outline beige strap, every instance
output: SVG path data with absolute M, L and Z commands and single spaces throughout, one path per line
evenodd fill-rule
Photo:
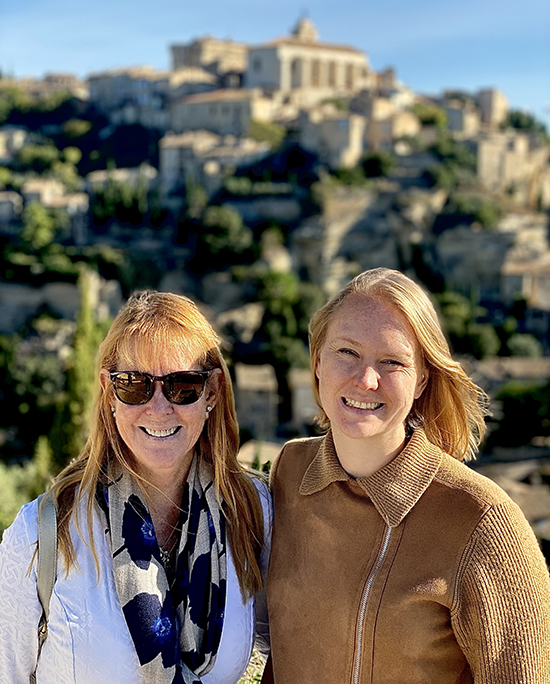
M 49 605 L 56 577 L 57 555 L 57 523 L 55 503 L 52 496 L 42 496 L 38 503 L 38 553 L 37 576 L 37 594 L 43 609 L 38 628 L 38 650 L 36 668 L 30 676 L 30 684 L 36 684 L 36 671 L 42 648 L 48 633 Z

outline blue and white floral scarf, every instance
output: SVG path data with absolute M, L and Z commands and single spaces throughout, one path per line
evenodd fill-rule
M 195 454 L 190 470 L 181 503 L 182 510 L 179 521 L 182 531 L 177 553 L 176 574 L 171 588 L 162 562 L 152 520 L 141 491 L 134 478 L 125 472 L 99 494 L 98 499 L 105 516 L 106 527 L 110 536 L 116 589 L 141 666 L 142 678 L 145 684 L 200 684 L 202 676 L 211 670 L 215 662 L 223 625 L 226 591 L 226 545 L 225 522 L 216 497 L 211 467 Z

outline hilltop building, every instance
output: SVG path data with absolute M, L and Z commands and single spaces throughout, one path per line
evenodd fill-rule
M 305 18 L 300 20 L 290 36 L 279 38 L 259 46 L 248 48 L 248 62 L 245 79 L 246 87 L 278 91 L 310 103 L 338 95 L 351 95 L 373 84 L 376 78 L 369 66 L 367 55 L 363 52 L 352 47 L 321 42 L 316 28 L 310 20 Z
M 198 68 L 203 69 L 216 76 L 222 87 L 240 87 L 243 82 L 243 75 L 246 70 L 248 47 L 244 44 L 235 42 L 231 40 L 220 40 L 207 36 L 202 38 L 198 38 L 187 44 L 175 44 L 171 46 L 172 62 L 173 71 L 183 68 Z

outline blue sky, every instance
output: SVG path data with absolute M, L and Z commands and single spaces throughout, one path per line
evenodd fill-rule
M 550 127 L 550 1 L 542 0 L 464 0 L 457 2 L 438 0 L 311 0 L 298 3 L 285 0 L 270 3 L 264 0 L 96 0 L 92 3 L 75 0 L 0 0 L 0 69 L 19 77 L 27 75 L 41 76 L 50 71 L 71 72 L 83 77 L 92 72 L 114 67 L 148 64 L 161 69 L 170 67 L 169 45 L 206 35 L 252 43 L 260 43 L 288 33 L 304 11 L 318 27 L 323 41 L 350 44 L 367 52 L 376 71 L 394 65 L 399 78 L 418 92 L 435 95 L 446 89 L 462 88 L 471 91 L 490 86 L 499 88 L 507 95 L 512 107 L 528 110 Z

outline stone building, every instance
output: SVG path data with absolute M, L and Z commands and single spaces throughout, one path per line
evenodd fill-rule
M 2 191 L 0 194 L 0 225 L 4 231 L 12 224 L 18 221 L 21 217 L 23 206 L 23 200 L 20 194 L 14 191 Z
M 549 171 L 550 145 L 542 145 L 525 133 L 514 130 L 506 131 L 481 133 L 477 139 L 477 177 L 485 189 L 495 192 L 505 192 L 516 201 L 527 206 L 536 207 L 542 201 L 542 208 L 550 207 L 550 198 L 545 195 L 544 188 L 548 182 Z
M 71 74 L 49 73 L 43 79 L 27 78 L 18 79 L 6 78 L 0 79 L 0 92 L 5 89 L 16 88 L 34 100 L 47 98 L 60 92 L 68 92 L 75 97 L 84 100 L 88 99 L 88 88 L 87 84 Z
M 247 138 L 237 138 L 233 136 L 222 136 L 203 130 L 199 130 L 178 134 L 169 133 L 159 141 L 159 176 L 161 193 L 165 195 L 189 181 L 202 185 L 210 196 L 221 186 L 225 172 L 231 172 L 238 167 L 252 164 L 269 154 L 269 144 Z
M 171 130 L 176 133 L 192 130 L 206 130 L 222 135 L 232 135 L 241 136 L 246 135 L 252 120 L 261 121 L 269 121 L 273 118 L 276 105 L 272 98 L 265 97 L 259 89 L 220 89 L 212 92 L 185 97 L 173 103 L 171 111 Z
M 481 119 L 483 123 L 493 128 L 498 128 L 506 119 L 508 115 L 508 103 L 507 99 L 503 93 L 496 89 L 485 89 L 478 92 L 476 99 L 481 112 Z
M 481 127 L 481 112 L 475 105 L 472 100 L 463 101 L 459 100 L 449 100 L 444 107 L 448 122 L 448 130 L 458 139 L 467 139 L 475 137 L 478 133 Z
M 320 42 L 317 30 L 309 19 L 301 19 L 290 36 L 280 38 L 259 46 L 249 48 L 245 82 L 248 88 L 260 87 L 269 90 L 279 90 L 311 104 L 332 96 L 353 94 L 373 83 L 376 77 L 370 69 L 367 56 L 364 52 L 348 46 Z
M 273 367 L 269 365 L 249 365 L 237 363 L 235 367 L 235 384 L 236 406 L 240 429 L 248 429 L 252 435 L 257 439 L 265 440 L 274 437 L 277 424 L 277 406 L 278 400 L 277 383 Z
M 299 136 L 299 142 L 306 150 L 319 155 L 320 160 L 333 169 L 356 166 L 363 157 L 366 121 L 361 115 L 339 111 L 331 105 L 322 105 L 322 106 L 301 112 L 298 120 Z
M 388 150 L 393 150 L 395 142 L 401 138 L 413 138 L 419 134 L 422 128 L 421 124 L 417 116 L 411 112 L 405 110 L 403 111 L 395 111 L 391 114 L 385 117 L 374 117 L 368 120 L 366 128 L 366 143 L 368 148 L 375 150 L 385 149 Z
M 188 95 L 206 92 L 216 89 L 218 85 L 217 78 L 203 69 L 195 68 L 187 68 L 172 72 L 156 70 L 149 66 L 143 66 L 109 70 L 89 76 L 90 101 L 101 111 L 107 115 L 112 123 L 116 125 L 138 123 L 146 127 L 166 131 L 171 127 L 170 108 L 172 100 Z
M 7 125 L 0 128 L 0 164 L 10 163 L 19 150 L 23 148 L 27 142 L 29 134 L 26 128 Z
M 246 45 L 229 40 L 220 40 L 209 36 L 196 39 L 189 43 L 183 44 L 175 44 L 170 47 L 172 58 L 172 69 L 176 70 L 185 67 L 199 67 L 208 71 L 219 77 L 230 75 L 238 76 L 243 74 L 246 70 L 248 49 Z M 239 85 L 238 77 L 234 82 L 226 85 Z

